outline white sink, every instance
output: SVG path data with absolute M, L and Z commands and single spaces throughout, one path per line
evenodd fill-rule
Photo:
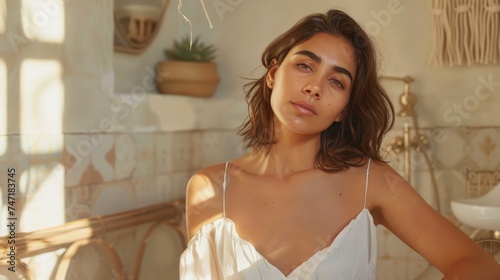
M 466 225 L 474 228 L 486 230 L 500 230 L 500 184 L 499 184 L 482 197 L 469 199 L 459 199 L 451 201 L 451 209 L 456 218 L 461 222 Z

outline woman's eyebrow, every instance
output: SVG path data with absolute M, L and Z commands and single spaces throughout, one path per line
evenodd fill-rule
M 319 56 L 312 52 L 307 50 L 302 50 L 297 52 L 296 51 L 295 55 L 301 55 L 306 56 L 318 63 L 321 63 L 322 59 Z M 352 74 L 345 68 L 338 66 L 333 66 L 333 71 L 338 72 L 344 74 L 350 78 L 351 82 L 353 81 Z
M 315 61 L 315 62 L 320 63 L 322 59 L 319 56 L 312 52 L 307 50 L 302 50 L 297 52 L 296 51 L 295 55 L 301 55 L 306 56 L 310 58 Z

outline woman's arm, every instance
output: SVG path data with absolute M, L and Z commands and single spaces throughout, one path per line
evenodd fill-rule
M 500 280 L 500 265 L 486 251 L 481 248 L 459 229 L 428 205 L 421 197 L 399 174 L 386 164 L 375 164 L 370 173 L 370 198 L 376 222 L 382 224 L 417 252 L 425 258 L 445 275 L 445 279 L 454 280 L 478 279 L 487 280 Z
M 495 280 L 500 279 L 500 264 L 497 264 L 495 270 L 495 261 L 493 260 L 494 264 L 491 265 L 490 258 L 484 259 L 479 256 L 477 257 L 465 258 L 455 263 L 445 274 L 445 280 L 449 280 L 476 279 L 486 279 L 484 280 L 493 279 Z

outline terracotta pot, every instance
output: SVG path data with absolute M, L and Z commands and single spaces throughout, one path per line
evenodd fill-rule
M 217 66 L 215 63 L 201 62 L 168 61 L 162 61 L 157 64 L 156 75 L 156 80 L 160 93 L 183 95 L 202 97 L 211 97 L 214 93 L 220 81 L 217 71 Z

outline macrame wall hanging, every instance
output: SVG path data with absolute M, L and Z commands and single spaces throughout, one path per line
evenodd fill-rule
M 433 52 L 430 58 L 429 63 L 433 65 L 445 65 L 450 66 L 478 64 L 492 64 L 500 62 L 500 0 L 432 0 L 432 8 L 434 41 Z

